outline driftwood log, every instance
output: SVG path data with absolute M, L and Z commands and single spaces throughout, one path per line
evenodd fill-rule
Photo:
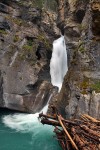
M 80 115 L 80 119 L 67 120 L 62 117 L 55 109 L 54 114 L 53 116 L 42 114 L 44 113 L 39 114 L 39 118 L 42 124 L 46 124 L 55 126 L 54 132 L 56 133 L 56 136 L 63 150 L 100 150 L 100 120 L 98 120 L 86 114 L 85 114 L 81 116 Z

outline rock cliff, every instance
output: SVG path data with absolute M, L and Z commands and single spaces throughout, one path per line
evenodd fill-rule
M 53 40 L 60 36 L 59 30 L 56 26 L 55 20 L 57 15 L 53 12 L 47 11 L 42 5 L 41 1 L 31 0 L 1 0 L 0 3 L 0 107 L 5 107 L 11 109 L 27 112 L 32 112 L 34 113 L 41 110 L 46 104 L 52 93 L 57 91 L 53 87 L 50 82 L 49 66 L 49 62 L 51 57 L 52 49 L 52 44 Z
M 69 118 L 77 118 L 80 114 L 85 113 L 97 118 L 100 118 L 100 51 L 100 4 L 99 0 L 54 0 L 53 2 L 40 0 L 39 1 L 35 0 L 1 0 L 0 3 L 0 107 L 4 107 L 16 110 L 27 112 L 32 112 L 34 113 L 41 110 L 46 104 L 48 100 L 52 99 L 51 100 L 49 108 L 49 112 L 51 112 L 51 105 L 55 104 L 58 109 L 63 116 Z M 52 41 L 60 36 L 60 30 L 65 37 L 68 54 L 68 71 L 65 77 L 62 88 L 60 93 L 57 93 L 56 88 L 51 85 L 50 81 L 49 66 L 52 50 Z M 50 10 L 51 5 L 53 10 L 57 10 L 55 9 L 58 8 L 58 13 Z
M 56 0 L 58 4 L 58 17 L 57 22 L 58 26 L 61 30 L 65 37 L 67 49 L 68 50 L 69 68 L 68 72 L 65 77 L 63 84 L 63 86 L 60 93 L 55 96 L 52 101 L 58 108 L 58 109 L 65 117 L 72 118 L 78 117 L 81 114 L 86 113 L 92 116 L 100 119 L 100 27 L 100 1 L 98 0 L 88 1 L 90 0 Z

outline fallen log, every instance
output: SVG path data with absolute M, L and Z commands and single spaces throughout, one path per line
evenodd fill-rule
M 86 114 L 82 115 L 89 120 L 90 120 L 95 123 L 100 123 L 100 121 Z
M 68 120 L 63 118 L 53 106 L 54 114 L 55 115 L 44 115 L 42 112 L 39 116 L 39 118 L 42 124 L 54 125 L 53 126 L 55 127 L 54 131 L 56 135 L 56 137 L 60 144 L 63 150 L 100 150 L 100 121 L 86 114 L 82 115 L 80 119 L 78 119 Z
M 87 150 L 86 146 L 85 148 L 86 144 L 83 140 L 80 139 L 79 135 L 76 134 L 75 128 L 71 127 L 73 128 L 71 130 L 74 136 L 74 141 L 75 139 L 76 143 L 78 143 L 80 148 L 82 148 L 82 150 Z
M 65 132 L 68 137 L 68 138 L 70 141 L 73 147 L 77 150 L 78 150 L 77 146 L 76 145 L 68 132 L 63 123 L 61 118 L 63 118 L 59 115 L 58 114 L 58 119 L 60 123 L 62 128 L 63 128 Z
M 44 118 L 44 119 L 41 120 L 42 125 L 43 124 L 47 124 L 55 126 L 60 126 L 60 123 L 58 121 L 50 120 Z

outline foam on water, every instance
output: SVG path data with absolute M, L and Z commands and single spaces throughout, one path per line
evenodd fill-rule
M 44 106 L 44 107 L 40 112 L 33 114 L 25 114 L 19 113 L 11 115 L 7 115 L 2 118 L 2 122 L 7 126 L 13 129 L 16 129 L 18 131 L 28 132 L 31 131 L 36 128 L 40 128 L 42 125 L 38 119 L 39 115 L 39 113 L 44 112 L 42 113 L 46 114 L 48 109 L 48 104 L 52 97 L 52 94 L 51 94 L 48 100 L 48 102 L 46 106 Z
M 48 108 L 48 105 L 46 105 L 42 110 L 41 112 L 33 114 L 25 114 L 19 113 L 11 115 L 7 115 L 2 118 L 2 122 L 7 126 L 18 131 L 28 132 L 34 130 L 32 129 L 39 128 L 41 126 L 42 126 L 39 120 L 38 119 L 39 113 L 44 112 L 42 113 L 46 113 Z
M 53 137 L 54 135 L 53 130 L 55 129 L 51 126 L 47 125 L 43 125 L 39 122 L 37 116 L 38 118 L 38 113 L 36 114 L 19 114 L 7 115 L 2 118 L 4 123 L 3 125 L 1 121 L 0 124 L 0 149 L 5 150 L 61 150 L 58 144 L 58 141 Z
M 39 127 L 41 124 L 38 119 L 39 113 L 31 114 L 26 114 L 18 113 L 16 114 L 11 115 L 13 114 L 9 115 L 7 115 L 2 118 L 3 123 L 7 126 L 13 129 L 16 129 L 18 131 L 28 132 L 33 130 L 34 127 L 34 129 Z M 44 112 L 48 111 L 46 110 L 47 108 L 47 106 L 45 106 L 42 111 Z
M 40 123 L 38 120 L 38 113 L 34 114 L 24 114 L 18 113 L 20 114 L 7 115 L 2 118 L 2 122 L 7 126 L 18 131 L 22 131 L 27 132 L 31 131 L 33 128 L 34 126 L 35 128 L 35 124 L 39 125 Z

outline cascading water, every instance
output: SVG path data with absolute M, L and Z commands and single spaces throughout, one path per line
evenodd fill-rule
M 40 112 L 39 112 L 35 114 L 21 114 L 21 113 L 5 115 L 4 116 L 0 118 L 0 145 L 2 146 L 1 149 L 4 150 L 28 150 L 26 149 L 33 150 L 60 150 L 60 148 L 57 142 L 52 136 L 54 135 L 53 131 L 53 127 L 52 127 L 45 125 L 45 128 L 38 120 L 38 116 Z M 53 43 L 53 51 L 51 60 L 50 65 L 50 67 L 51 81 L 53 85 L 58 87 L 60 92 L 60 90 L 62 86 L 63 79 L 68 69 L 67 64 L 67 55 L 65 41 L 63 36 L 57 40 L 56 39 Z M 48 108 L 48 104 L 51 99 L 53 94 L 51 94 L 48 100 L 48 102 L 46 106 L 41 110 L 41 112 L 46 113 Z M 10 138 L 6 139 L 7 135 L 7 133 L 9 137 Z M 2 142 L 5 141 L 5 143 Z M 18 145 L 17 143 L 18 141 Z
M 53 42 L 53 51 L 50 64 L 50 68 L 51 80 L 52 85 L 57 86 L 59 89 L 60 92 L 62 85 L 62 84 L 64 77 L 68 70 L 67 59 L 67 54 L 65 41 L 64 36 L 61 36 L 61 37 Z
M 51 81 L 53 85 L 58 87 L 60 92 L 60 90 L 62 86 L 63 79 L 68 69 L 67 62 L 67 57 L 66 46 L 64 36 L 61 36 L 61 37 L 53 42 L 53 51 L 51 60 L 50 65 L 50 67 Z M 5 116 L 3 118 L 3 123 L 7 126 L 13 129 L 16 129 L 18 131 L 26 131 L 24 132 L 31 130 L 32 125 L 36 123 L 36 124 L 40 124 L 38 120 L 38 116 L 40 112 L 46 113 L 48 108 L 48 104 L 47 102 L 47 105 L 41 110 L 42 111 L 35 114 L 17 114 Z M 51 100 L 52 97 L 52 94 L 51 94 L 48 100 L 48 103 Z

